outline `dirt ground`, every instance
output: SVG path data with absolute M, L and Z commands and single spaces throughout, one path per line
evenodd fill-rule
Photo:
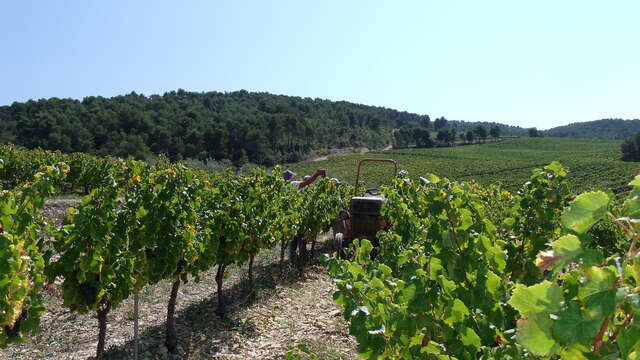
M 312 154 L 309 159 L 302 161 L 303 162 L 317 162 L 321 161 L 326 160 L 330 157 L 335 156 L 347 155 L 356 154 L 364 154 L 370 151 L 367 147 L 355 147 L 354 148 L 334 149 L 327 150 L 329 153 L 321 155 L 316 154 Z
M 169 356 L 164 345 L 164 330 L 167 303 L 171 287 L 170 281 L 146 287 L 140 293 L 140 359 L 283 359 L 288 349 L 304 343 L 316 354 L 326 359 L 356 359 L 356 342 L 348 333 L 348 325 L 344 320 L 338 306 L 333 303 L 332 296 L 335 288 L 324 268 L 312 261 L 301 271 L 287 263 L 286 271 L 280 276 L 277 250 L 263 252 L 256 258 L 253 287 L 246 280 L 247 266 L 228 268 L 223 291 L 228 307 L 227 315 L 221 319 L 214 314 L 217 303 L 215 284 L 215 269 L 204 274 L 200 282 L 190 281 L 180 287 L 176 315 L 176 320 L 179 340 L 179 356 Z M 77 314 L 62 306 L 61 294 L 56 285 L 46 285 L 44 291 L 46 310 L 41 322 L 41 331 L 30 342 L 0 350 L 0 360 L 32 359 L 89 359 L 94 355 L 97 342 L 97 320 L 95 314 Z M 133 299 L 131 298 L 109 313 L 108 320 L 106 359 L 133 359 Z M 48 202 L 43 213 L 59 223 L 68 207 L 77 204 L 77 200 L 57 200 Z

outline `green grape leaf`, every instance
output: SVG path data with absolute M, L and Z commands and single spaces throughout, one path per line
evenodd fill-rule
M 428 174 L 427 173 L 426 178 L 430 183 L 436 184 L 439 183 L 441 179 L 437 176 L 433 174 Z
M 554 335 L 557 340 L 568 345 L 577 343 L 580 344 L 589 345 L 598 332 L 600 327 L 600 321 L 591 319 L 585 316 L 578 303 L 572 301 L 566 309 L 558 313 L 554 328 Z
M 465 346 L 470 346 L 474 347 L 477 351 L 479 351 L 481 347 L 481 339 L 473 329 L 466 327 L 461 330 L 460 332 L 460 339 Z
M 472 213 L 467 209 L 463 208 L 459 210 L 460 214 L 461 223 L 459 228 L 462 230 L 466 230 L 470 228 L 473 224 L 474 223 Z
M 627 296 L 627 301 L 635 311 L 640 312 L 640 294 L 635 293 Z
M 545 170 L 549 170 L 558 173 L 561 175 L 566 174 L 563 167 L 562 166 L 558 161 L 553 161 L 548 165 L 544 167 Z
M 587 358 L 584 354 L 583 351 L 576 347 L 568 347 L 570 348 L 563 349 L 560 351 L 560 355 L 562 360 L 588 360 L 591 358 Z
M 536 315 L 520 318 L 517 323 L 517 333 L 516 337 L 517 341 L 528 349 L 528 350 L 537 355 L 546 356 L 550 355 L 556 349 L 556 343 L 552 336 L 552 332 L 553 320 L 546 314 Z
M 455 299 L 450 309 L 450 316 L 444 320 L 448 325 L 452 326 L 456 323 L 463 322 L 465 318 L 469 315 L 469 310 L 465 304 L 459 299 Z
M 559 261 L 564 264 L 572 261 L 582 253 L 583 251 L 580 241 L 578 237 L 574 235 L 565 235 L 555 241 L 551 242 L 550 246 L 553 248 L 555 256 L 560 257 Z
M 601 190 L 594 192 L 588 192 L 577 196 L 575 200 L 571 202 L 570 206 L 563 211 L 561 218 L 563 227 L 579 234 L 582 234 L 589 230 L 595 223 L 606 215 L 610 199 L 609 195 Z
M 429 279 L 433 280 L 437 280 L 438 276 L 443 274 L 444 273 L 444 269 L 439 258 L 435 257 L 431 257 L 429 260 Z
M 627 264 L 624 269 L 624 273 L 625 277 L 632 277 L 637 284 L 640 284 L 640 261 L 636 261 L 635 263 L 631 264 Z
M 624 203 L 624 212 L 627 217 L 634 219 L 640 219 L 640 175 L 638 175 L 629 185 L 634 187 L 634 190 L 631 191 Z
M 563 300 L 562 288 L 556 284 L 548 281 L 543 282 L 529 287 L 521 284 L 517 284 L 511 298 L 508 303 L 517 310 L 524 316 L 540 314 L 550 314 L 560 310 L 560 304 Z
M 627 358 L 630 353 L 635 350 L 640 350 L 640 328 L 633 326 L 628 326 L 622 329 L 617 339 L 617 343 L 623 358 Z
M 490 263 L 494 268 L 498 270 L 503 271 L 506 266 L 507 261 L 506 260 L 506 254 L 500 246 L 491 246 L 486 249 L 485 254 Z
M 597 266 L 603 263 L 604 257 L 601 251 L 594 249 L 583 249 L 583 253 L 580 256 L 580 261 L 583 266 Z
M 603 318 L 612 314 L 616 305 L 616 288 L 615 290 L 616 275 L 615 268 L 610 267 L 602 268 L 594 266 L 588 269 L 586 276 L 587 280 L 579 289 L 578 294 L 578 298 L 583 301 L 590 316 L 597 318 Z
M 456 290 L 457 286 L 455 282 L 448 279 L 444 276 L 443 275 L 439 275 L 437 280 L 440 284 L 444 292 L 449 294 Z
M 487 275 L 486 288 L 489 293 L 495 295 L 496 291 L 497 291 L 501 284 L 502 279 L 497 275 L 491 271 L 489 271 Z

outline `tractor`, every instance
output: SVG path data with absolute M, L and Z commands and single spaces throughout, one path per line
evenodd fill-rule
M 374 188 L 366 190 L 363 196 L 360 196 L 359 190 L 361 173 L 361 168 L 363 164 L 369 162 L 388 163 L 393 165 L 394 170 L 392 177 L 396 176 L 398 172 L 398 166 L 395 160 L 388 159 L 366 158 L 359 161 L 357 169 L 357 175 L 354 192 L 354 196 L 351 199 L 348 212 L 342 208 L 333 223 L 334 241 L 334 247 L 338 252 L 340 256 L 343 249 L 349 245 L 355 239 L 370 239 L 376 248 L 379 244 L 376 235 L 379 231 L 389 229 L 390 223 L 381 217 L 381 208 L 386 199 Z

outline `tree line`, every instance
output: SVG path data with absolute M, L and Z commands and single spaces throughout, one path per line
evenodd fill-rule
M 443 117 L 432 121 L 429 116 L 385 108 L 344 102 L 242 91 L 228 92 L 192 92 L 178 90 L 150 96 L 134 93 L 109 98 L 90 96 L 80 100 L 55 98 L 17 102 L 0 108 L 0 143 L 11 143 L 27 147 L 123 157 L 131 157 L 145 160 L 163 153 L 172 160 L 195 159 L 201 161 L 224 161 L 235 166 L 251 163 L 265 166 L 302 160 L 314 149 L 360 146 L 377 149 L 387 146 L 395 141 L 393 132 L 407 133 L 407 129 L 420 129 L 418 137 L 424 139 L 426 132 L 440 130 L 453 124 L 458 131 L 470 131 L 474 123 L 459 121 L 449 121 Z M 522 135 L 525 129 L 492 123 L 500 128 L 504 135 Z M 430 141 L 425 140 L 418 145 L 429 145 Z
M 589 138 L 614 139 L 626 139 L 630 135 L 640 131 L 640 119 L 631 120 L 617 119 L 603 119 L 594 121 L 575 123 L 550 129 L 545 131 L 546 136 L 553 137 Z
M 230 160 L 236 166 L 251 163 L 268 166 L 278 163 L 299 161 L 313 149 L 358 146 L 381 148 L 391 143 L 391 128 L 404 125 L 429 126 L 429 116 L 406 113 L 384 108 L 324 100 L 239 91 L 227 93 L 214 92 L 200 93 L 177 90 L 158 95 L 147 96 L 134 93 L 110 98 L 98 97 L 86 97 L 81 100 L 52 98 L 0 107 L 0 142 L 67 152 L 84 152 L 96 155 L 111 155 L 146 159 L 163 153 L 173 160 L 192 159 Z
M 495 140 L 501 136 L 503 129 L 498 125 L 492 125 L 488 131 L 485 126 L 477 125 L 467 131 L 459 130 L 455 124 L 450 125 L 446 118 L 442 117 L 434 120 L 434 128 L 436 131 L 435 139 L 432 138 L 429 129 L 421 127 L 412 127 L 406 126 L 394 131 L 394 148 L 406 148 L 410 147 L 423 148 L 428 148 L 438 146 L 448 146 L 472 144 L 477 142 L 484 143 L 489 136 Z

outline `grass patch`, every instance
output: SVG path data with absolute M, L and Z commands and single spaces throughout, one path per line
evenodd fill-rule
M 326 168 L 329 175 L 354 184 L 358 161 L 364 158 L 391 158 L 398 162 L 400 169 L 406 170 L 412 178 L 431 173 L 454 180 L 466 181 L 475 180 L 483 185 L 501 184 L 507 189 L 513 191 L 519 188 L 530 176 L 532 170 L 546 165 L 553 161 L 558 161 L 569 170 L 569 180 L 573 187 L 574 192 L 596 189 L 611 189 L 616 192 L 628 191 L 627 185 L 640 170 L 640 164 L 620 161 L 620 151 L 621 141 L 615 140 L 547 138 L 507 138 L 500 142 L 454 147 L 423 149 L 406 149 L 372 152 L 362 155 L 352 155 L 338 156 L 314 163 L 303 163 L 292 166 L 293 171 L 301 175 L 313 173 L 317 168 Z M 391 169 L 382 165 L 371 163 L 363 167 L 364 184 L 369 187 L 375 187 L 389 182 Z

